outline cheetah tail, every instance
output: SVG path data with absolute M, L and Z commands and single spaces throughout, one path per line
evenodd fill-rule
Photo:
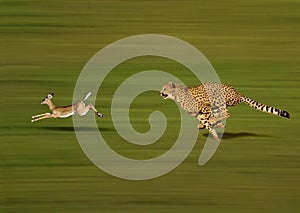
M 255 108 L 257 110 L 264 112 L 281 116 L 286 118 L 290 118 L 290 114 L 286 111 L 270 106 L 265 105 L 254 100 L 248 97 L 244 96 L 243 95 L 241 101 L 247 104 L 253 108 Z

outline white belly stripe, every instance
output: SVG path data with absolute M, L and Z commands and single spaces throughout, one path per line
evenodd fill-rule
M 63 118 L 65 118 L 73 115 L 74 113 L 75 115 L 75 112 L 71 112 L 69 113 L 58 117 Z

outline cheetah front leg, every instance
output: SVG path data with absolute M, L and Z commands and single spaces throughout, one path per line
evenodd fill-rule
M 199 128 L 197 129 L 202 129 L 206 128 L 208 120 L 207 116 L 208 118 L 209 116 L 204 113 L 200 112 L 197 116 L 197 118 L 199 121 L 200 122 L 197 127 Z
M 219 140 L 219 138 L 215 129 L 214 128 L 218 126 L 212 126 L 210 123 L 208 117 L 207 119 L 203 118 L 206 116 L 200 115 L 197 117 L 200 121 L 199 125 L 198 123 L 198 128 L 200 129 L 204 129 L 204 128 L 208 129 L 209 133 L 212 135 L 215 140 Z M 222 124 L 220 125 L 224 125 L 221 123 L 219 124 L 218 125 Z
M 215 129 L 213 129 L 217 126 L 212 126 L 210 121 L 211 117 L 211 115 L 210 110 L 203 110 L 206 112 L 200 112 L 197 117 L 197 119 L 201 122 L 198 125 L 198 129 L 202 129 L 206 128 L 215 140 L 219 140 L 219 138 Z M 216 125 L 219 126 L 223 124 L 221 123 L 219 124 Z
M 211 110 L 209 105 L 205 105 L 201 104 L 202 105 L 198 105 L 198 114 L 196 116 L 200 123 L 199 123 L 197 127 L 199 128 L 197 129 L 202 129 L 207 128 L 208 123 L 209 119 L 211 116 Z

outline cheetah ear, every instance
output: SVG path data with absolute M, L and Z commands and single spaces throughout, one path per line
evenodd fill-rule
M 173 88 L 177 87 L 176 86 L 173 82 L 169 82 L 169 85 Z

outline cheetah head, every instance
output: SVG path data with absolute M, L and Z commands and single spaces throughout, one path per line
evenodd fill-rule
M 167 84 L 163 85 L 162 90 L 160 92 L 160 96 L 164 97 L 162 98 L 166 100 L 167 99 L 173 99 L 174 101 L 175 97 L 176 89 L 177 89 L 179 85 L 177 85 L 171 82 L 170 82 Z

